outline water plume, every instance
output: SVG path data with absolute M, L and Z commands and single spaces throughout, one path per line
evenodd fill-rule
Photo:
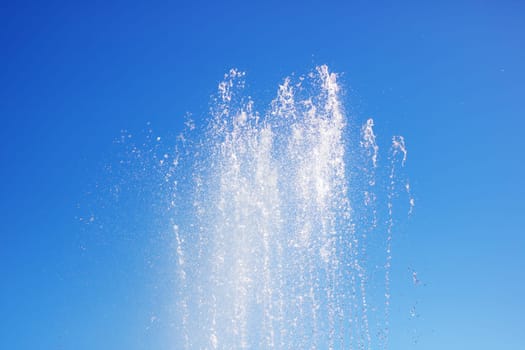
M 173 182 L 172 222 L 177 270 L 177 316 L 178 348 L 223 349 L 272 348 L 289 349 L 368 349 L 387 344 L 390 301 L 390 274 L 394 220 L 393 203 L 397 166 L 405 166 L 407 153 L 403 137 L 393 137 L 389 166 L 386 227 L 380 225 L 376 171 L 381 161 L 372 118 L 360 128 L 360 139 L 352 144 L 349 121 L 341 100 L 341 89 L 337 75 L 322 65 L 306 76 L 284 79 L 267 111 L 262 114 L 256 111 L 254 103 L 244 92 L 245 73 L 233 69 L 225 75 L 212 102 L 208 123 L 201 135 L 192 138 L 182 133 L 168 178 Z M 384 304 L 373 307 L 384 309 L 384 316 L 371 312 L 369 290 L 381 283 L 372 284 L 368 258 L 367 241 L 371 235 L 384 241 Z M 188 131 L 194 131 L 195 124 L 188 122 Z M 406 190 L 411 192 L 407 181 Z

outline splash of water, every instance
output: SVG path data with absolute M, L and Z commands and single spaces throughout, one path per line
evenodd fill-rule
M 286 78 L 280 86 L 268 112 L 262 115 L 255 111 L 253 101 L 244 95 L 244 73 L 232 69 L 220 84 L 210 112 L 211 117 L 203 138 L 188 144 L 187 136 L 181 135 L 179 149 L 168 177 L 178 179 L 172 204 L 178 292 L 179 348 L 237 349 L 256 348 L 307 349 L 328 348 L 370 349 L 381 343 L 386 349 L 390 300 L 391 244 L 394 224 L 392 200 L 399 154 L 403 155 L 400 166 L 405 166 L 407 152 L 403 137 L 395 137 L 392 144 L 388 193 L 386 234 L 381 234 L 386 242 L 384 272 L 384 317 L 371 314 L 368 292 L 371 277 L 367 268 L 367 235 L 380 235 L 376 195 L 376 170 L 380 161 L 373 120 L 369 119 L 361 129 L 360 152 L 364 161 L 352 156 L 346 116 L 341 101 L 337 75 L 329 71 L 327 66 L 321 66 L 307 76 L 296 79 Z M 194 123 L 187 123 L 190 130 L 195 128 Z M 407 181 L 406 190 L 411 191 Z

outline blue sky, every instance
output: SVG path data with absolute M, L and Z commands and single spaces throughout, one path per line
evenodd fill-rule
M 417 300 L 419 319 L 413 324 L 400 317 L 393 325 L 391 349 L 521 349 L 525 343 L 523 332 L 525 245 L 522 224 L 525 189 L 524 152 L 525 30 L 524 5 L 517 1 L 489 1 L 392 2 L 380 1 L 150 2 L 17 2 L 0 5 L 0 166 L 0 271 L 1 349 L 164 349 L 160 334 L 144 328 L 151 311 L 163 303 L 153 297 L 161 273 L 152 273 L 146 262 L 159 255 L 147 236 L 124 242 L 104 234 L 87 238 L 85 225 L 78 223 L 91 186 L 105 176 L 104 166 L 117 161 L 115 142 L 123 129 L 139 135 L 149 122 L 157 133 L 181 130 L 186 111 L 203 116 L 217 83 L 231 66 L 246 71 L 251 91 L 262 105 L 271 99 L 280 80 L 293 72 L 301 74 L 322 63 L 341 73 L 346 90 L 345 103 L 357 121 L 373 116 L 383 147 L 393 133 L 405 136 L 409 150 L 409 171 L 418 205 L 415 214 L 395 244 L 394 261 L 400 271 L 415 268 L 422 283 L 416 292 L 393 286 L 393 294 Z

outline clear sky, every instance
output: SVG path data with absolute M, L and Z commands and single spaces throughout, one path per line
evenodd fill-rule
M 322 63 L 341 73 L 346 90 L 345 101 L 356 121 L 374 117 L 379 136 L 385 144 L 393 133 L 405 135 L 409 152 L 409 171 L 417 203 L 415 213 L 395 245 L 393 263 L 401 273 L 410 268 L 416 269 L 421 282 L 416 291 L 393 286 L 393 303 L 406 297 L 417 306 L 417 322 L 401 316 L 392 320 L 392 349 L 522 349 L 525 345 L 524 297 L 525 239 L 523 225 L 525 186 L 525 118 L 525 7 L 520 1 L 395 1 L 238 1 L 147 1 L 36 2 L 20 1 L 0 4 L 0 312 L 0 349 L 169 349 L 154 328 L 153 311 L 162 307 L 162 301 L 153 297 L 162 274 L 147 264 L 163 259 L 151 237 L 112 237 L 107 227 L 98 237 L 80 221 L 93 185 L 105 177 L 104 166 L 117 162 L 115 141 L 124 129 L 135 135 L 150 127 L 160 134 L 181 131 L 186 111 L 202 117 L 219 80 L 233 66 L 245 71 L 256 100 L 269 101 L 282 78 L 292 72 L 303 73 Z M 129 225 L 140 224 L 140 218 L 131 218 Z

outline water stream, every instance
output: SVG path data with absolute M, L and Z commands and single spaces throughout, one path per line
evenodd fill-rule
M 394 221 L 394 199 L 401 190 L 408 193 L 411 209 L 413 204 L 408 183 L 398 187 L 397 169 L 405 165 L 407 153 L 403 137 L 395 136 L 386 160 L 385 203 L 378 203 L 380 156 L 372 119 L 367 120 L 362 127 L 351 125 L 343 105 L 338 77 L 324 65 L 304 76 L 284 79 L 267 111 L 259 114 L 244 90 L 245 74 L 233 69 L 225 76 L 212 103 L 208 123 L 198 138 L 189 142 L 183 133 L 170 177 L 177 185 L 173 195 L 172 216 L 177 275 L 177 348 L 196 349 L 358 349 L 387 348 L 388 342 L 392 248 Z M 370 237 L 381 246 L 371 259 Z M 348 129 L 358 129 L 359 140 L 350 141 Z M 189 121 L 188 131 L 196 127 Z M 379 267 L 371 261 L 381 261 Z

